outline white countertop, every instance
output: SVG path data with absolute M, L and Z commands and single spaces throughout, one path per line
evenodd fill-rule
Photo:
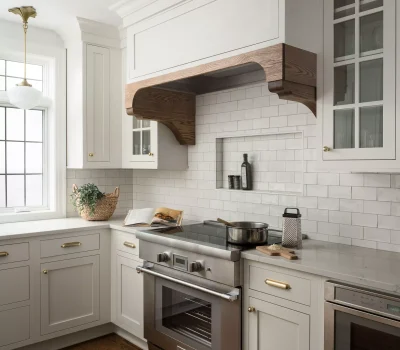
M 123 219 L 116 219 L 108 221 L 87 221 L 80 218 L 65 218 L 63 219 L 59 219 L 35 221 L 14 223 L 0 224 L 0 240 L 13 239 L 49 235 L 56 233 L 65 233 L 75 231 L 77 230 L 84 231 L 96 229 L 105 229 L 112 228 L 131 233 L 135 233 L 137 228 L 128 227 L 124 227 L 123 223 Z
M 254 250 L 242 252 L 242 258 L 313 274 L 345 282 L 364 285 L 373 288 L 400 294 L 400 253 L 396 253 L 313 240 L 304 240 L 303 244 L 304 248 L 295 252 L 299 255 L 299 260 L 290 261 L 280 257 L 271 257 Z M 5 224 L 0 224 L 0 240 L 15 239 L 71 232 L 78 230 L 83 231 L 98 229 L 106 229 L 110 228 L 134 234 L 139 229 L 132 227 L 124 227 L 122 218 L 108 221 L 91 222 L 78 218 L 59 219 Z M 147 228 L 141 227 L 141 231 Z
M 314 240 L 304 240 L 302 250 L 295 250 L 300 259 L 290 261 L 281 257 L 272 257 L 255 250 L 256 249 L 242 252 L 242 258 L 255 261 L 317 275 L 340 281 L 357 284 L 364 285 L 370 288 L 383 290 L 389 292 L 400 294 L 400 253 L 396 253 L 366 248 L 357 247 Z

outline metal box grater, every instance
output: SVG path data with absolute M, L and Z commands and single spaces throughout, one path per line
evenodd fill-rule
M 286 208 L 283 215 L 283 227 L 282 246 L 290 248 L 296 248 L 301 249 L 302 247 L 301 218 L 301 214 L 298 208 Z M 296 211 L 296 213 L 289 213 L 290 210 Z

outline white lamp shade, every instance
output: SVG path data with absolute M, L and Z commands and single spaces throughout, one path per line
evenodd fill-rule
M 32 87 L 26 86 L 18 86 L 18 85 L 7 91 L 10 103 L 18 108 L 27 110 L 35 107 L 39 104 L 42 97 L 42 92 Z

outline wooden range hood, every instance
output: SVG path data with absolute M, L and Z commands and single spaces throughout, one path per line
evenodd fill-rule
M 279 95 L 279 98 L 299 102 L 305 105 L 316 115 L 316 54 L 284 44 L 278 44 L 269 47 L 189 68 L 126 85 L 125 104 L 128 115 L 134 115 L 140 119 L 159 121 L 168 127 L 182 145 L 195 145 L 195 137 L 196 95 L 228 89 L 255 82 L 267 82 L 270 91 Z

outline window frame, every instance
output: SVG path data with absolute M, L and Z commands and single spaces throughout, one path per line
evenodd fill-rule
M 61 218 L 66 216 L 66 96 L 66 54 L 65 50 L 59 50 L 50 56 L 44 56 L 27 53 L 27 64 L 37 64 L 43 66 L 43 97 L 39 105 L 34 108 L 43 111 L 43 147 L 44 151 L 43 162 L 43 197 L 47 207 L 34 208 L 33 206 L 29 212 L 16 212 L 12 209 L 0 210 L 0 223 L 28 221 Z M 13 52 L 1 50 L 0 59 L 10 61 L 23 62 L 24 56 L 23 52 Z M 9 107 L 16 107 L 10 104 L 6 91 L 0 91 L 0 106 Z

